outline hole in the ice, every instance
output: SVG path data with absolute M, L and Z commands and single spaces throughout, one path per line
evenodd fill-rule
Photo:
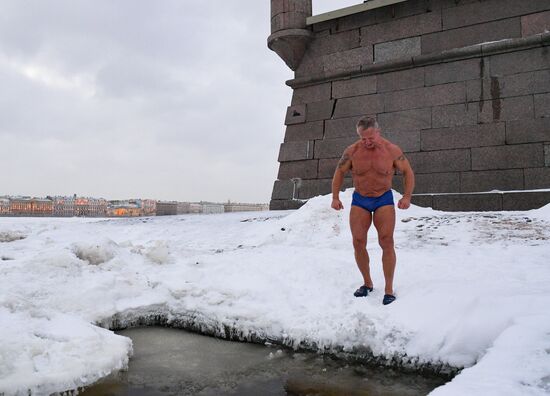
M 189 394 L 206 396 L 215 395 L 369 395 L 375 394 L 394 395 L 412 395 L 427 394 L 435 388 L 447 382 L 452 377 L 403 371 L 385 367 L 378 367 L 310 352 L 296 351 L 278 346 L 226 341 L 178 329 L 159 327 L 142 327 L 123 330 L 116 333 L 132 338 L 134 353 L 129 362 L 129 370 L 111 375 L 93 386 L 89 387 L 81 394 L 86 396 L 105 395 L 152 395 Z

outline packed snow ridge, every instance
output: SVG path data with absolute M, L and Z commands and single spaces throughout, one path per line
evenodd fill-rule
M 348 219 L 351 189 L 342 194 L 345 210 L 337 212 L 330 208 L 330 196 L 318 196 L 296 211 L 122 219 L 0 218 L 0 393 L 7 395 L 47 394 L 85 387 L 114 371 L 126 368 L 132 352 L 132 341 L 108 330 L 142 324 L 160 323 L 233 339 L 267 342 L 366 359 L 399 366 L 461 371 L 453 380 L 433 391 L 432 395 L 543 395 L 550 391 L 550 206 L 527 212 L 447 213 L 413 206 L 407 211 L 398 210 L 395 239 L 398 258 L 395 286 L 397 301 L 384 307 L 381 256 L 374 227 L 367 238 L 376 290 L 366 298 L 353 298 L 353 292 L 362 281 L 354 262 Z

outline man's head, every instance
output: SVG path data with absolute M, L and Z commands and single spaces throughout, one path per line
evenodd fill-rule
M 375 118 L 371 117 L 364 117 L 357 122 L 357 132 L 363 144 L 367 149 L 371 149 L 380 144 L 380 129 L 378 124 Z

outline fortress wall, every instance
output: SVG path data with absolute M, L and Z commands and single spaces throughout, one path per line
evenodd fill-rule
M 286 113 L 286 132 L 279 154 L 280 169 L 273 189 L 271 209 L 298 208 L 304 199 L 330 192 L 332 175 L 343 150 L 357 139 L 355 124 L 364 114 L 377 116 L 384 135 L 404 150 L 416 173 L 415 203 L 447 210 L 503 210 L 537 207 L 550 202 L 550 192 L 511 194 L 472 194 L 494 190 L 515 191 L 550 188 L 550 33 L 550 2 L 545 0 L 410 0 L 405 2 L 310 25 L 312 38 L 295 73 L 295 79 L 286 82 L 293 88 L 292 102 Z M 394 186 L 401 191 L 402 177 L 395 175 Z M 351 180 L 347 179 L 344 187 L 351 187 Z

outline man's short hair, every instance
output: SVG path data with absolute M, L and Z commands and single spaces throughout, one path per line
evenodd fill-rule
M 362 117 L 357 123 L 356 128 L 367 129 L 373 127 L 377 129 L 379 129 L 379 125 L 377 121 L 374 117 Z

